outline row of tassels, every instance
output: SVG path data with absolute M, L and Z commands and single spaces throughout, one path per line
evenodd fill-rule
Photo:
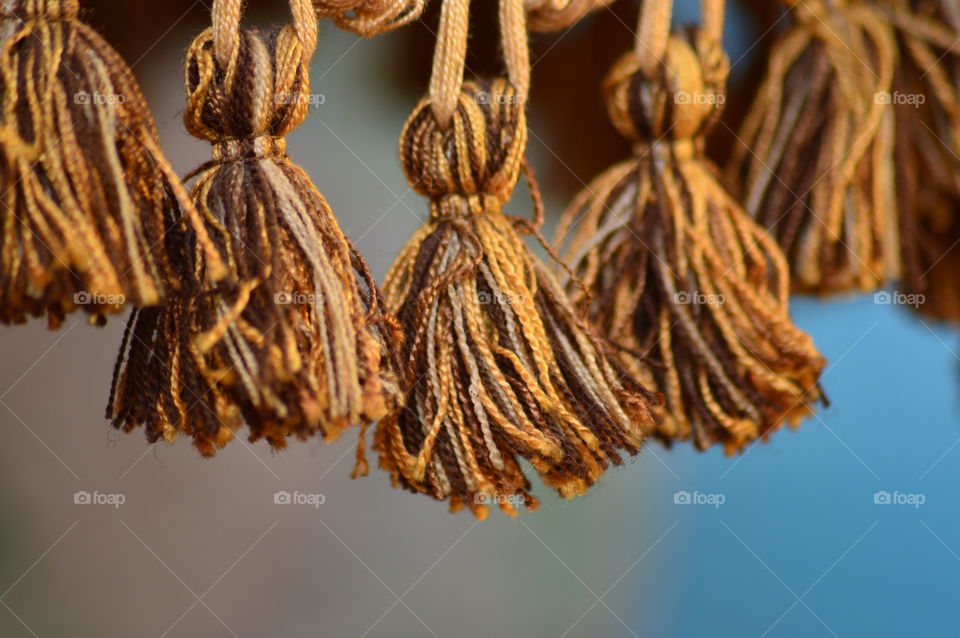
M 877 286 L 900 273 L 900 240 L 937 241 L 957 173 L 937 165 L 941 196 L 931 198 L 895 170 L 893 160 L 936 162 L 922 142 L 955 133 L 955 81 L 933 72 L 926 81 L 938 88 L 933 119 L 941 129 L 915 136 L 902 128 L 917 125 L 888 96 L 916 74 L 895 60 L 894 24 L 916 67 L 924 67 L 951 32 L 911 11 L 904 0 L 806 2 L 772 57 L 770 75 L 743 133 L 757 154 L 734 157 L 731 182 L 744 185 L 744 207 L 725 189 L 702 147 L 723 105 L 729 65 L 722 48 L 723 0 L 703 0 L 704 28 L 670 34 L 671 2 L 645 2 L 635 51 L 618 60 L 604 88 L 614 126 L 633 142 L 635 156 L 601 175 L 574 201 L 561 222 L 557 243 L 571 267 L 558 277 L 533 255 L 521 235 L 539 235 L 543 206 L 526 158 L 526 103 L 530 79 L 528 31 L 563 29 L 609 0 L 499 0 L 505 79 L 464 81 L 470 0 L 444 0 L 429 95 L 413 111 L 400 137 L 401 161 L 410 187 L 430 199 L 430 219 L 406 245 L 387 277 L 383 294 L 309 177 L 285 155 L 285 136 L 306 118 L 318 15 L 367 36 L 416 20 L 425 0 L 290 0 L 293 24 L 270 30 L 241 29 L 242 0 L 215 0 L 212 25 L 188 51 L 186 127 L 213 146 L 213 160 L 193 172 L 189 194 L 162 156 L 151 117 L 130 71 L 107 44 L 77 19 L 77 0 L 0 0 L 2 96 L 0 322 L 46 315 L 53 327 L 78 306 L 97 320 L 132 305 L 106 411 L 114 426 L 129 431 L 143 426 L 150 441 L 186 435 L 209 457 L 243 425 L 275 448 L 317 434 L 332 441 L 351 425 L 363 424 L 355 475 L 366 474 L 365 427 L 376 421 L 375 450 L 395 484 L 485 516 L 490 502 L 510 513 L 537 505 L 523 462 L 564 498 L 583 494 L 626 455 L 636 455 L 647 435 L 740 451 L 784 424 L 797 424 L 823 397 L 817 382 L 825 364 L 808 337 L 791 323 L 787 305 L 791 289 L 822 292 Z M 501 211 L 525 173 L 537 212 L 533 223 Z M 944 266 L 902 258 L 915 286 L 927 286 Z M 910 206 L 925 211 L 910 228 L 899 221 Z M 852 60 L 876 64 L 867 78 Z M 797 164 L 804 152 L 817 161 Z

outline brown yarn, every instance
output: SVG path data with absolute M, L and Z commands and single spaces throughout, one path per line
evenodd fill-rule
M 364 37 L 371 37 L 405 25 L 419 18 L 425 8 L 426 0 L 312 0 L 318 18 L 332 18 L 336 25 Z
M 613 0 L 525 0 L 528 27 L 531 31 L 540 32 L 558 31 L 570 27 L 581 19 L 589 12 L 609 5 Z
M 401 135 L 401 157 L 409 184 L 431 200 L 431 219 L 407 244 L 386 279 L 384 294 L 407 336 L 400 353 L 408 389 L 406 405 L 380 422 L 376 435 L 381 467 L 390 471 L 396 484 L 450 501 L 452 512 L 466 505 L 482 518 L 494 497 L 504 510 L 514 515 L 514 505 L 537 506 L 515 456 L 527 458 L 548 483 L 567 498 L 583 493 L 611 463 L 620 464 L 618 449 L 637 454 L 649 419 L 646 393 L 605 356 L 601 345 L 580 324 L 554 277 L 534 257 L 517 232 L 518 222 L 500 213 L 518 179 L 526 143 L 525 113 L 510 82 L 501 79 L 486 83 L 465 83 L 450 127 L 439 127 L 427 99 L 418 104 Z
M 790 3 L 793 23 L 771 51 L 767 75 L 740 133 L 740 142 L 731 157 L 731 181 L 741 185 L 746 211 L 771 232 L 783 248 L 791 266 L 795 291 L 825 294 L 854 290 L 872 290 L 898 277 L 900 270 L 893 162 L 894 109 L 880 97 L 891 93 L 895 53 L 890 25 L 872 0 L 804 0 Z
M 325 200 L 307 176 L 285 153 L 284 137 L 305 119 L 309 102 L 309 64 L 316 37 L 316 21 L 306 0 L 294 0 L 295 25 L 266 31 L 237 28 L 229 0 L 214 3 L 214 28 L 201 33 L 189 50 L 186 66 L 188 101 L 185 122 L 191 134 L 214 143 L 214 160 L 198 169 L 192 199 L 229 255 L 231 274 L 228 284 L 208 293 L 177 297 L 166 310 L 138 312 L 132 321 L 121 353 L 108 415 L 125 431 L 144 424 L 151 440 L 181 430 L 189 433 L 203 455 L 212 455 L 244 420 L 251 430 L 251 441 L 263 437 L 280 449 L 291 434 L 301 438 L 318 433 L 330 441 L 348 426 L 381 418 L 391 406 L 397 390 L 386 352 L 397 331 L 382 312 L 380 295 L 365 262 L 339 228 Z M 190 261 L 201 273 L 205 266 L 198 254 Z M 141 387 L 144 382 L 155 389 L 152 394 Z
M 27 316 L 48 316 L 51 327 L 59 326 L 65 314 L 81 306 L 96 321 L 106 314 L 119 312 L 128 302 L 141 306 L 157 304 L 178 285 L 178 248 L 170 244 L 171 230 L 188 223 L 207 252 L 208 274 L 215 280 L 225 274 L 184 189 L 160 150 L 157 132 L 147 104 L 128 65 L 100 35 L 79 20 L 77 0 L 1 0 L 0 9 L 3 48 L 0 57 L 0 231 L 0 323 L 23 322 Z
M 401 135 L 400 154 L 408 184 L 431 201 L 431 220 L 410 239 L 388 274 L 383 293 L 407 336 L 401 349 L 406 403 L 378 423 L 375 439 L 381 468 L 390 472 L 394 485 L 449 501 L 451 512 L 468 506 L 478 518 L 486 518 L 489 502 L 514 516 L 520 504 L 531 510 L 538 505 L 517 458 L 526 459 L 549 485 L 568 498 L 584 493 L 610 465 L 622 463 L 620 451 L 637 454 L 650 421 L 649 402 L 653 397 L 620 368 L 577 317 L 555 278 L 534 256 L 517 231 L 538 232 L 540 205 L 535 223 L 506 216 L 501 209 L 511 197 L 523 167 L 527 138 L 525 99 L 530 76 L 523 0 L 502 0 L 500 14 L 505 60 L 511 80 L 462 82 L 463 56 L 436 61 L 430 96 L 417 104 Z M 444 4 L 436 56 L 458 51 L 467 29 L 468 1 L 453 0 Z M 455 91 L 450 112 L 433 101 L 448 103 L 447 90 Z M 448 65 L 460 70 L 450 75 L 442 70 Z
M 824 364 L 808 336 L 794 326 L 788 314 L 788 271 L 782 255 L 773 240 L 749 218 L 718 181 L 715 168 L 703 153 L 704 137 L 718 117 L 723 103 L 728 63 L 718 39 L 702 30 L 670 36 L 661 49 L 641 47 L 650 57 L 629 52 L 614 65 L 604 86 L 610 115 L 619 132 L 634 142 L 635 157 L 609 169 L 586 187 L 565 212 L 558 231 L 558 242 L 566 242 L 564 255 L 588 292 L 584 293 L 576 281 L 568 287 L 600 332 L 622 346 L 623 363 L 640 374 L 643 383 L 664 393 L 667 402 L 657 413 L 657 436 L 666 442 L 691 439 L 700 450 L 719 442 L 732 453 L 788 422 L 792 424 L 808 413 L 820 394 L 816 384 Z
M 900 217 L 903 273 L 900 289 L 922 303 L 915 304 L 920 312 L 935 317 L 960 321 L 960 211 L 960 47 L 955 46 L 960 38 L 960 8 L 933 0 L 883 0 L 882 5 L 894 26 L 900 52 L 891 99 L 896 115 L 897 199 Z

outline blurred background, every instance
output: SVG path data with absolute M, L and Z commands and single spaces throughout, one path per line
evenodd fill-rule
M 960 573 L 958 342 L 955 332 L 871 296 L 831 301 L 795 300 L 794 316 L 831 362 L 823 381 L 833 403 L 794 431 L 783 431 L 736 458 L 652 444 L 629 466 L 612 471 L 588 497 L 564 503 L 541 489 L 542 509 L 513 520 L 496 512 L 479 525 L 468 513 L 449 515 L 443 503 L 391 489 L 385 473 L 350 481 L 355 439 L 294 444 L 281 454 L 239 438 L 211 460 L 202 460 L 187 441 L 149 446 L 140 434 L 120 435 L 101 417 L 124 318 L 113 318 L 103 330 L 88 326 L 80 315 L 69 316 L 60 332 L 48 332 L 42 322 L 0 329 L 0 577 L 0 637 L 121 638 L 519 636 L 929 636 L 955 636 Z M 436 6 L 419 25 L 368 41 L 323 24 L 313 72 L 313 92 L 323 96 L 306 123 L 289 137 L 291 157 L 309 172 L 379 277 L 426 214 L 426 202 L 408 189 L 396 160 L 396 139 L 407 114 L 427 84 Z M 530 154 L 548 196 L 551 225 L 569 197 L 589 178 L 630 151 L 605 120 L 597 85 L 613 60 L 630 45 L 638 5 L 620 0 L 566 33 L 536 37 Z M 86 19 L 113 42 L 133 67 L 153 108 L 168 155 L 179 172 L 185 173 L 209 158 L 209 148 L 181 130 L 183 52 L 209 19 L 205 0 L 137 2 L 86 0 Z M 752 98 L 757 66 L 777 29 L 775 3 L 761 0 L 752 7 L 732 1 L 727 39 L 740 101 Z M 497 71 L 492 1 L 476 1 L 475 72 Z M 279 0 L 250 1 L 250 25 L 286 19 Z M 743 105 L 735 98 L 712 143 L 720 155 Z M 315 506 L 275 504 L 274 494 L 284 491 L 310 495 Z M 697 20 L 696 2 L 680 1 L 677 22 Z M 529 201 L 520 191 L 511 212 L 528 214 Z

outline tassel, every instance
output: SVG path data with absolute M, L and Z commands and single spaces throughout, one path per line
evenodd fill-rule
M 418 19 L 425 8 L 426 0 L 313 0 L 312 4 L 318 18 L 331 18 L 338 27 L 351 31 L 363 37 L 371 37 L 398 28 Z
M 888 99 L 896 113 L 897 201 L 900 215 L 903 274 L 901 290 L 921 313 L 938 318 L 960 321 L 960 252 L 956 249 L 960 239 L 960 55 L 955 45 L 960 37 L 960 7 L 954 3 L 884 0 L 882 5 L 894 26 L 900 57 L 894 77 L 894 89 Z
M 792 324 L 787 308 L 789 288 L 787 266 L 775 242 L 749 218 L 718 181 L 716 168 L 704 154 L 704 137 L 717 120 L 725 97 L 728 62 L 720 43 L 722 2 L 706 0 L 703 14 L 719 19 L 719 24 L 705 20 L 705 29 L 669 37 L 670 7 L 646 2 L 636 51 L 624 55 L 614 66 L 604 85 L 610 116 L 618 131 L 633 142 L 635 157 L 603 172 L 574 199 L 558 227 L 558 243 L 567 240 L 564 254 L 579 281 L 572 282 L 568 289 L 600 331 L 622 347 L 623 364 L 638 371 L 642 382 L 665 393 L 666 403 L 657 413 L 657 437 L 666 442 L 691 439 L 700 450 L 719 442 L 732 454 L 785 423 L 797 424 L 821 395 L 816 383 L 824 364 L 810 338 Z
M 302 170 L 285 155 L 285 136 L 305 119 L 309 102 L 309 64 L 316 41 L 316 22 L 307 0 L 292 0 L 296 26 L 268 31 L 239 29 L 239 0 L 218 0 L 214 4 L 214 27 L 197 38 L 188 53 L 186 126 L 193 135 L 214 142 L 214 160 L 199 169 L 192 194 L 197 207 L 226 249 L 233 275 L 229 283 L 211 292 L 177 298 L 163 311 L 139 311 L 132 322 L 120 357 L 108 415 L 124 431 L 144 424 L 150 439 L 180 430 L 192 436 L 198 449 L 207 457 L 225 444 L 242 421 L 249 425 L 252 441 L 264 437 L 274 448 L 282 448 L 290 435 L 303 439 L 317 432 L 331 442 L 347 427 L 383 417 L 398 391 L 387 353 L 398 328 L 381 312 L 382 300 L 367 265 L 339 227 L 325 199 Z M 140 387 L 143 382 L 156 387 L 152 395 Z M 191 262 L 201 271 L 205 266 L 196 258 Z M 137 403 L 153 404 L 153 409 L 142 410 Z
M 599 8 L 608 6 L 613 0 L 526 0 L 525 4 L 527 12 L 528 28 L 535 32 L 544 32 L 559 31 L 570 27 L 579 21 L 588 13 Z
M 23 323 L 28 316 L 47 316 L 51 329 L 60 325 L 65 315 L 81 306 L 96 324 L 104 321 L 103 315 L 120 312 L 128 302 L 142 307 L 157 304 L 178 285 L 177 248 L 170 243 L 170 234 L 177 225 L 191 224 L 208 253 L 209 274 L 214 281 L 225 274 L 182 185 L 160 150 L 157 131 L 147 104 L 129 67 L 101 36 L 79 20 L 77 0 L 1 0 L 0 9 L 3 48 L 0 54 L 1 109 L 0 119 L 0 323 Z
M 808 0 L 791 2 L 792 24 L 772 50 L 765 80 L 739 135 L 740 141 L 732 155 L 730 181 L 741 186 L 745 210 L 772 233 L 782 247 L 791 266 L 794 290 L 822 295 L 856 290 L 871 291 L 899 277 L 900 267 L 893 164 L 894 120 L 893 107 L 882 98 L 892 90 L 895 48 L 889 23 L 871 0 Z
M 383 292 L 406 337 L 401 349 L 407 402 L 379 423 L 375 437 L 381 467 L 391 473 L 394 484 L 450 502 L 451 512 L 468 506 L 478 518 L 485 518 L 491 502 L 513 516 L 521 504 L 532 510 L 538 505 L 517 458 L 528 460 L 548 484 L 566 498 L 584 493 L 610 464 L 621 464 L 620 450 L 636 455 L 650 421 L 649 394 L 620 369 L 575 315 L 556 279 L 532 254 L 517 229 L 533 232 L 536 224 L 506 216 L 500 209 L 511 197 L 523 166 L 527 135 L 524 105 L 527 74 L 524 27 L 520 0 L 506 0 L 500 5 L 504 31 L 524 38 L 503 38 L 511 81 L 462 82 L 469 0 L 444 2 L 430 97 L 417 104 L 401 135 L 400 154 L 409 186 L 431 200 L 431 218 L 408 242 L 387 276 Z M 444 86 L 443 72 L 451 70 L 452 85 Z

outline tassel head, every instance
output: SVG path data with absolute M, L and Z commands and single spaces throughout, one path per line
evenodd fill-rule
M 718 119 L 725 102 L 725 88 L 729 65 L 728 60 L 721 47 L 708 44 L 703 38 L 699 53 L 682 38 L 672 38 L 668 44 L 663 62 L 650 71 L 643 69 L 641 58 L 632 52 L 624 55 L 615 63 L 603 85 L 609 117 L 619 133 L 631 141 L 648 143 L 652 140 L 671 141 L 690 139 L 706 135 Z
M 431 211 L 438 216 L 452 213 L 484 210 L 490 204 L 496 209 L 510 199 L 520 176 L 527 140 L 526 115 L 519 95 L 508 81 L 499 80 L 483 85 L 467 81 L 460 94 L 457 108 L 449 125 L 441 126 L 434 116 L 429 100 L 424 100 L 415 108 L 401 135 L 400 148 L 402 165 L 407 181 L 415 191 L 431 199 Z

